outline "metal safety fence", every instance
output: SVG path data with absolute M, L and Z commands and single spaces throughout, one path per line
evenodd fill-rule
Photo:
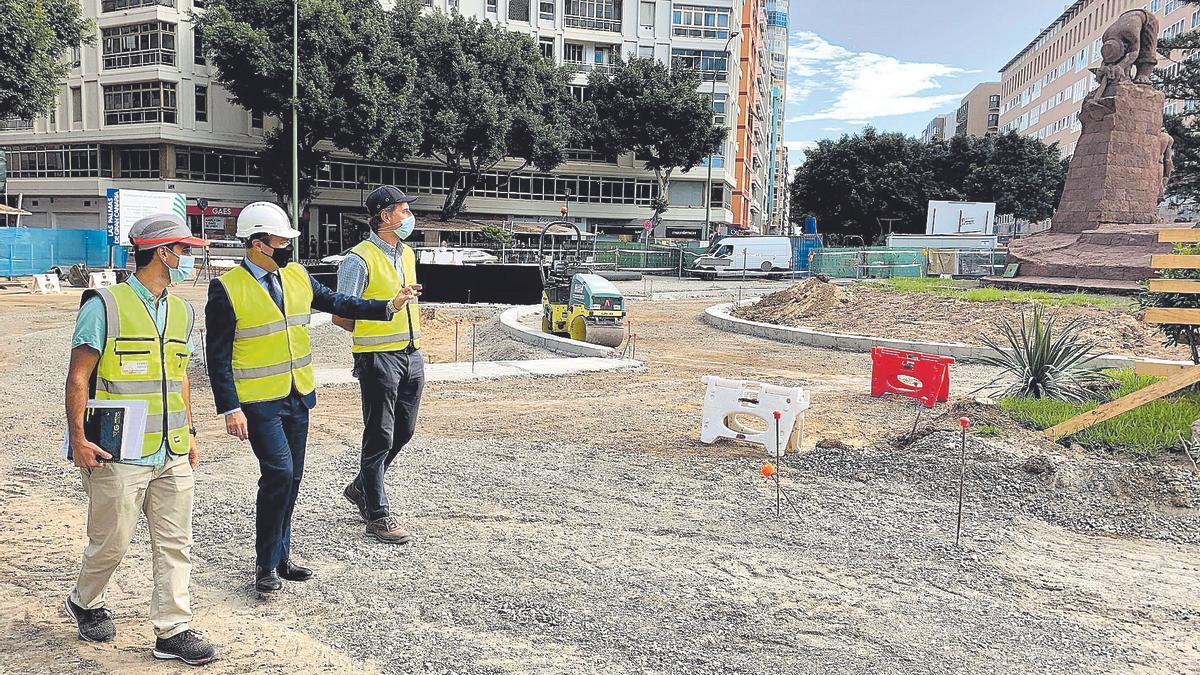
M 812 253 L 810 259 L 810 272 L 836 278 L 872 278 L 921 277 L 926 275 L 927 263 L 925 256 L 920 249 L 905 249 L 880 247 L 850 249 L 826 248 Z
M 0 227 L 0 276 L 12 277 L 46 273 L 56 267 L 68 267 L 81 263 L 94 268 L 102 268 L 108 265 L 109 250 L 106 230 L 76 230 L 17 227 Z M 116 267 L 124 267 L 127 253 L 124 248 L 118 247 L 114 250 Z

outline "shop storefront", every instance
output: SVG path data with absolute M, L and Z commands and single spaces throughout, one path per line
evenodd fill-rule
M 197 206 L 189 205 L 187 209 L 188 220 L 193 233 L 208 239 L 217 240 L 230 240 L 235 238 L 237 216 L 241 213 L 241 207 L 217 206 L 208 206 L 202 210 Z

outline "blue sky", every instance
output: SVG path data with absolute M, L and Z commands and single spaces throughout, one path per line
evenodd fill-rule
M 865 126 L 917 135 L 935 115 L 955 111 L 962 96 L 980 82 L 999 80 L 998 70 L 1062 12 L 1067 0 L 791 0 L 788 99 L 786 114 L 785 141 L 791 150 L 790 163 L 794 167 L 803 162 L 802 149 L 815 141 L 861 130 Z

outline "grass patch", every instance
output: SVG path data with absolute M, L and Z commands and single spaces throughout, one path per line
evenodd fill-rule
M 1200 418 L 1200 392 L 1187 390 L 1147 404 L 1073 435 L 1068 439 L 1088 449 L 1137 457 L 1153 456 L 1178 448 L 1180 436 L 1190 440 L 1192 423 Z M 1079 404 L 1043 399 L 1012 398 L 999 400 L 999 407 L 1021 425 L 1038 430 L 1044 430 L 1094 408 L 1101 403 L 1113 400 L 1143 388 L 1161 379 L 1137 375 L 1131 370 L 1106 371 L 1116 380 L 1116 388 L 1103 394 L 1102 401 Z
M 980 426 L 974 430 L 974 434 L 981 437 L 990 438 L 995 438 L 1003 435 L 1003 431 L 995 425 L 986 424 Z
M 870 287 L 900 293 L 924 293 L 953 298 L 969 302 L 989 302 L 1036 303 L 1053 306 L 1092 306 L 1106 309 L 1129 310 L 1137 308 L 1132 299 L 1082 293 L 1054 293 L 1043 291 L 1008 290 L 992 287 L 962 287 L 953 280 L 930 277 L 902 277 L 864 282 Z

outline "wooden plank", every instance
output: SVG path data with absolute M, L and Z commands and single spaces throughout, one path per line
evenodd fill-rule
M 1200 309 L 1166 308 L 1151 308 L 1146 310 L 1144 320 L 1146 323 L 1157 324 L 1173 324 L 1200 325 Z
M 1184 294 L 1200 294 L 1200 280 L 1172 279 L 1152 279 L 1149 283 L 1149 292 Z
M 1164 243 L 1200 243 L 1200 228 L 1176 228 L 1174 229 L 1165 229 L 1159 231 L 1159 242 Z
M 1167 378 L 1175 375 L 1181 371 L 1193 367 L 1191 364 L 1156 363 L 1152 362 L 1136 362 L 1134 369 L 1136 374 L 1144 376 L 1159 377 Z
M 1159 399 L 1200 381 L 1200 365 L 1182 371 L 1170 377 L 1116 400 L 1109 402 L 1049 429 L 1044 432 L 1047 438 L 1056 441 L 1115 417 L 1148 403 Z
M 1151 267 L 1156 270 L 1163 269 L 1200 269 L 1200 255 L 1189 255 L 1159 254 L 1152 256 Z

